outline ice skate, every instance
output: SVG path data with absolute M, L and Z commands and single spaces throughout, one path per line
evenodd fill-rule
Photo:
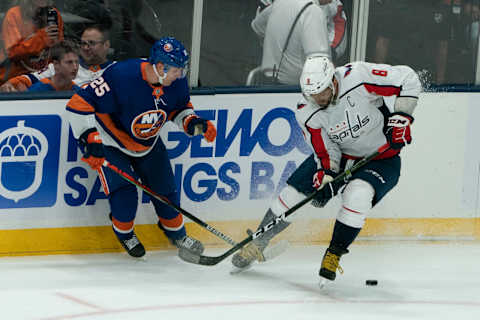
M 274 225 L 271 229 L 267 230 L 264 234 L 253 240 L 232 257 L 232 263 L 235 268 L 231 273 L 237 273 L 250 268 L 253 262 L 256 261 L 262 262 L 266 260 L 263 252 L 273 237 L 285 229 L 290 223 L 285 221 L 280 221 L 279 223 Z M 262 220 L 257 230 L 264 227 L 271 222 L 275 220 L 278 217 L 269 209 Z M 252 230 L 247 230 L 248 235 L 252 234 Z
M 125 239 L 121 239 L 117 237 L 119 241 L 130 256 L 137 258 L 142 258 L 145 254 L 145 249 L 141 242 L 138 239 L 134 233 L 133 233 L 132 237 Z
M 237 253 L 232 257 L 232 263 L 235 268 L 231 273 L 234 274 L 249 269 L 254 261 L 258 261 L 260 262 L 265 261 L 265 256 L 264 258 L 263 252 L 265 248 L 268 244 L 268 242 L 262 241 L 258 241 L 256 239 L 251 242 L 245 246 Z M 248 230 L 247 232 L 250 236 L 251 232 L 252 231 Z
M 180 239 L 169 239 L 170 243 L 175 246 L 180 250 L 178 251 L 187 251 L 197 256 L 202 254 L 204 250 L 204 247 L 202 243 L 198 240 L 187 235 L 187 236 L 184 237 Z
M 326 251 L 323 258 L 320 270 L 319 271 L 319 276 L 325 279 L 332 281 L 336 280 L 336 273 L 337 269 L 343 275 L 343 270 L 339 264 L 340 259 L 342 255 L 348 253 L 348 250 L 341 248 L 330 246 Z

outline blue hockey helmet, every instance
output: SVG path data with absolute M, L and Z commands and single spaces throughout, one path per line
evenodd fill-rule
M 150 52 L 149 63 L 153 64 L 157 64 L 159 61 L 165 65 L 186 69 L 188 65 L 189 57 L 188 53 L 182 43 L 173 37 L 163 37 L 154 43 L 152 47 Z

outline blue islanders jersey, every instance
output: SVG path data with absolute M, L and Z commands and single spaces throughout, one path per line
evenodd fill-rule
M 160 130 L 166 121 L 171 120 L 183 129 L 183 119 L 187 116 L 194 113 L 190 98 L 187 78 L 176 79 L 170 86 L 154 86 L 146 80 L 145 67 L 149 63 L 142 59 L 133 59 L 114 64 L 105 70 L 102 76 L 94 80 L 87 86 L 76 93 L 67 104 L 72 130 L 77 138 L 87 129 L 96 127 L 100 133 L 104 144 L 119 148 L 127 154 L 134 156 L 144 156 L 153 146 L 159 137 Z

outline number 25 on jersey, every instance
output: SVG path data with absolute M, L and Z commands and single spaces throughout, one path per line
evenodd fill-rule
M 103 96 L 105 93 L 110 91 L 110 86 L 109 88 L 108 83 L 106 83 L 103 77 L 99 77 L 91 82 L 90 85 L 94 90 L 96 95 L 99 97 Z

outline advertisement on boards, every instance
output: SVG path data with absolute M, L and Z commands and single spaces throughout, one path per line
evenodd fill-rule
M 161 134 L 170 156 L 178 191 L 181 190 L 181 206 L 206 220 L 258 219 L 269 205 L 270 201 L 283 187 L 287 178 L 311 152 L 295 119 L 294 109 L 299 95 L 286 93 L 280 104 L 275 102 L 270 94 L 256 96 L 255 105 L 247 95 L 224 95 L 191 97 L 199 115 L 212 121 L 217 126 L 217 138 L 213 144 L 207 143 L 201 136 L 188 137 L 171 122 L 165 125 Z M 0 207 L 6 210 L 0 216 L 3 228 L 16 228 L 20 225 L 26 228 L 100 225 L 108 223 L 106 219 L 109 211 L 108 203 L 96 173 L 80 160 L 82 155 L 68 123 L 67 113 L 64 109 L 65 100 L 20 101 L 14 105 L 4 102 L 4 114 L 0 116 L 1 185 L 0 190 Z M 140 197 L 137 223 L 155 223 L 148 195 L 144 194 Z M 41 114 L 32 114 L 32 109 Z

